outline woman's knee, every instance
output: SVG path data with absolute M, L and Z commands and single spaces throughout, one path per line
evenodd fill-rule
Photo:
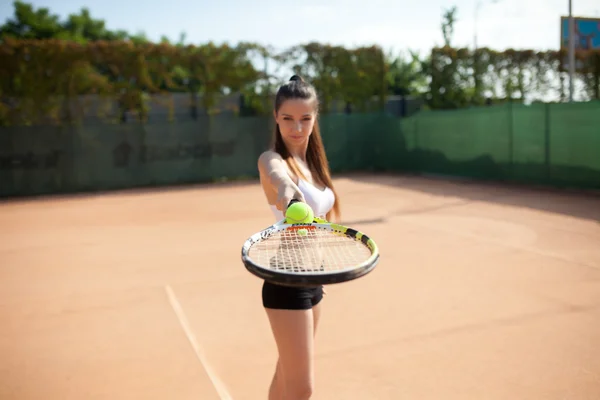
M 286 399 L 310 399 L 314 390 L 314 380 L 312 374 L 311 376 L 312 371 L 305 371 L 308 373 L 298 373 L 298 370 L 290 371 L 287 375 L 278 361 L 272 384 L 272 390 L 277 392 Z
M 297 400 L 306 400 L 310 399 L 313 393 L 314 389 L 313 381 L 310 378 L 305 380 L 291 381 L 284 381 L 283 383 L 284 391 L 286 398 Z
M 302 334 L 298 331 L 294 334 L 288 336 L 280 331 L 276 338 L 278 342 L 279 352 L 279 357 L 274 378 L 275 384 L 279 390 L 285 394 L 285 399 L 310 399 L 313 393 L 314 387 L 314 375 L 312 347 L 312 329 L 310 329 L 310 322 L 307 322 L 307 329 L 302 329 Z M 290 320 L 287 327 L 294 324 Z

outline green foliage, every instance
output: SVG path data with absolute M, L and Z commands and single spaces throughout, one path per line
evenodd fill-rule
M 0 45 L 0 93 L 7 97 L 19 99 L 18 104 L 0 114 L 0 124 L 36 123 L 49 117 L 51 122 L 60 123 L 77 119 L 72 115 L 65 116 L 61 111 L 66 105 L 65 100 L 84 95 L 94 94 L 117 99 L 122 112 L 136 110 L 141 119 L 145 119 L 146 111 L 142 94 L 162 94 L 170 92 L 187 92 L 191 94 L 192 107 L 201 107 L 211 112 L 219 96 L 229 92 L 242 92 L 250 100 L 257 96 L 257 84 L 269 77 L 254 67 L 251 58 L 257 51 L 265 56 L 267 51 L 259 46 L 243 43 L 236 46 L 208 44 L 198 46 L 143 43 L 128 41 L 92 41 L 84 43 L 54 39 L 39 40 L 6 38 Z M 323 112 L 328 112 L 334 99 L 354 104 L 358 110 L 381 109 L 385 97 L 387 68 L 381 49 L 373 47 L 350 50 L 342 48 L 311 43 L 291 49 L 286 56 L 278 55 L 273 58 L 293 63 L 293 68 L 313 82 L 322 96 Z M 263 96 L 272 94 L 267 83 Z M 374 97 L 380 100 L 374 107 L 371 103 Z M 196 94 L 200 96 L 200 104 L 197 104 Z M 268 110 L 261 107 L 261 114 Z
M 74 120 L 75 116 L 64 115 L 67 102 L 77 96 L 94 94 L 118 100 L 122 112 L 136 109 L 143 120 L 145 115 L 144 94 L 159 94 L 171 91 L 201 93 L 205 107 L 210 108 L 214 103 L 215 97 L 227 90 L 237 90 L 259 78 L 260 73 L 256 71 L 247 57 L 245 48 L 230 47 L 226 45 L 218 46 L 211 43 L 201 46 L 174 46 L 166 44 L 136 43 L 129 41 L 98 41 L 81 44 L 76 42 L 53 39 L 43 40 L 18 40 L 7 38 L 0 46 L 0 95 L 18 100 L 10 110 L 0 113 L 0 124 L 30 124 L 42 121 L 58 123 Z
M 61 21 L 58 15 L 51 14 L 49 8 L 41 8 L 35 9 L 31 4 L 20 1 L 13 1 L 14 13 L 13 17 L 0 27 L 0 40 L 8 38 L 21 39 L 56 39 L 74 41 L 81 43 L 98 40 L 123 40 L 127 39 L 137 42 L 147 41 L 143 34 L 131 35 L 124 31 L 109 31 L 105 26 L 105 21 L 92 18 L 87 8 L 82 8 L 79 14 L 70 14 L 65 21 Z
M 373 96 L 377 96 L 380 105 L 382 105 L 386 94 L 386 79 L 387 68 L 383 51 L 378 47 L 361 47 L 354 49 L 347 49 L 343 47 L 312 42 L 304 45 L 295 46 L 281 54 L 278 58 L 296 73 L 303 76 L 316 86 L 321 97 L 321 108 L 324 113 L 331 111 L 332 103 L 337 100 L 352 104 L 359 110 L 365 110 L 369 109 Z
M 82 105 L 73 99 L 92 94 L 106 100 L 97 112 L 107 117 L 111 102 L 117 101 L 119 116 L 134 110 L 142 121 L 148 113 L 148 95 L 160 95 L 172 109 L 168 93 L 188 92 L 193 116 L 200 107 L 212 114 L 221 95 L 236 91 L 243 96 L 237 111 L 243 116 L 271 113 L 272 97 L 282 78 L 277 72 L 283 69 L 301 74 L 315 85 L 321 97 L 321 113 L 341 111 L 348 106 L 359 112 L 382 110 L 388 95 L 426 96 L 428 109 L 455 109 L 484 104 L 488 101 L 523 101 L 527 98 L 541 99 L 550 92 L 558 93 L 559 101 L 567 98 L 566 75 L 559 60 L 566 59 L 564 52 L 507 51 L 455 49 L 451 45 L 457 14 L 456 6 L 443 11 L 441 25 L 444 47 L 434 49 L 424 59 L 415 53 L 387 55 L 378 46 L 347 48 L 314 42 L 297 45 L 280 52 L 256 43 L 190 45 L 185 43 L 185 32 L 175 43 L 163 36 L 158 43 L 151 43 L 143 32 L 135 34 L 107 29 L 104 21 L 93 18 L 85 8 L 61 21 L 46 8 L 35 8 L 26 2 L 14 1 L 14 16 L 0 26 L 0 125 L 47 123 L 72 123 L 78 120 Z M 586 67 L 576 75 L 589 98 L 600 98 L 600 51 L 578 52 L 577 57 Z
M 425 93 L 428 88 L 428 79 L 427 72 L 429 63 L 427 59 L 421 59 L 418 53 L 410 51 L 409 57 L 405 57 L 402 53 L 396 56 L 388 55 L 386 59 L 387 69 L 386 81 L 387 81 L 388 94 L 394 95 L 413 96 L 419 96 Z
M 450 109 L 485 104 L 486 98 L 507 100 L 522 102 L 528 97 L 543 96 L 552 91 L 558 91 L 561 102 L 567 98 L 565 76 L 561 61 L 566 59 L 567 55 L 564 51 L 535 52 L 530 50 L 516 50 L 496 51 L 486 48 L 481 48 L 474 52 L 468 49 L 457 49 L 449 47 L 433 48 L 431 56 L 430 108 L 435 109 Z M 578 51 L 576 57 L 585 67 L 577 73 L 576 78 L 581 79 L 590 98 L 599 99 L 600 51 Z
M 445 10 L 442 17 L 441 28 L 444 41 L 444 46 L 450 47 L 452 38 L 454 34 L 454 27 L 457 20 L 457 13 L 458 11 L 456 6 L 454 6 Z
M 195 46 L 184 45 L 185 33 L 175 45 L 164 36 L 157 45 L 150 43 L 142 32 L 134 36 L 122 31 L 114 32 L 106 29 L 104 21 L 93 18 L 86 8 L 62 21 L 46 8 L 35 8 L 27 3 L 15 0 L 13 17 L 0 27 L 0 51 L 6 60 L 14 55 L 27 54 L 28 60 L 17 57 L 3 65 L 0 72 L 4 78 L 0 84 L 0 89 L 4 95 L 20 98 L 18 106 L 12 109 L 13 117 L 9 118 L 7 108 L 0 112 L 0 123 L 6 124 L 18 114 L 31 124 L 37 119 L 24 110 L 31 107 L 52 112 L 53 117 L 59 115 L 60 97 L 90 94 L 100 94 L 118 99 L 122 110 L 139 109 L 144 117 L 142 93 L 187 92 L 191 94 L 192 108 L 202 107 L 210 111 L 214 107 L 218 97 L 225 92 L 238 91 L 244 95 L 249 114 L 262 114 L 270 111 L 266 99 L 273 94 L 277 77 L 267 72 L 266 63 L 280 67 L 290 67 L 303 75 L 315 85 L 322 96 L 322 112 L 326 113 L 333 108 L 350 103 L 356 110 L 382 109 L 387 91 L 387 64 L 380 47 L 350 49 L 313 43 L 297 46 L 279 53 L 257 43 L 241 43 L 234 47 L 225 44 L 218 46 L 212 43 Z M 43 88 L 31 87 L 27 93 L 21 82 L 36 82 L 44 75 Z M 265 70 L 258 70 L 252 63 L 258 59 L 265 60 Z M 87 76 L 74 71 L 87 71 Z M 63 70 L 59 65 L 67 65 Z

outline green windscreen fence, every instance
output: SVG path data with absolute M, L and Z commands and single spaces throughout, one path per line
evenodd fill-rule
M 466 110 L 459 113 L 453 112 L 439 112 L 425 113 L 416 118 L 410 118 L 403 121 L 402 130 L 410 146 L 411 169 L 457 175 L 462 175 L 478 177 L 501 177 L 509 161 L 509 124 L 504 110 L 496 108 L 478 110 Z
M 397 146 L 401 140 L 405 145 L 398 155 L 408 159 L 401 168 L 415 171 L 491 179 L 496 179 L 587 188 L 600 188 L 600 102 L 564 104 L 508 104 L 501 106 L 452 111 L 423 112 L 401 121 L 399 132 L 403 139 L 388 138 L 389 147 Z M 381 166 L 387 169 L 396 169 L 387 157 Z
M 28 195 L 127 188 L 144 186 L 180 184 L 209 181 L 221 178 L 255 176 L 257 155 L 268 146 L 270 139 L 270 124 L 267 119 L 251 118 L 225 118 L 215 117 L 186 122 L 172 123 L 105 125 L 93 125 L 78 127 L 21 127 L 0 130 L 0 196 Z
M 355 171 L 407 171 L 600 189 L 600 102 L 561 104 L 506 105 L 453 111 L 425 111 L 403 119 L 384 114 L 321 115 L 320 126 L 333 173 Z M 0 128 L 0 196 L 5 197 L 204 182 L 225 178 L 234 179 L 257 176 L 256 158 L 270 145 L 273 126 L 271 117 L 238 117 L 218 115 L 188 121 L 147 123 L 101 124 L 65 127 L 40 126 Z

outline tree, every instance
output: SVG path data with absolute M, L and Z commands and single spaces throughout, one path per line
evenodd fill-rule
M 404 96 L 413 95 L 419 95 L 427 91 L 427 76 L 424 70 L 424 61 L 420 58 L 418 53 L 410 50 L 407 58 L 402 52 L 395 57 L 390 54 L 386 57 L 388 66 L 387 77 L 388 93 L 392 95 L 400 95 Z
M 67 40 L 82 43 L 82 42 L 104 40 L 108 41 L 119 40 L 130 40 L 136 43 L 149 42 L 144 33 L 140 33 L 132 35 L 123 30 L 111 31 L 106 28 L 105 21 L 93 18 L 88 8 L 82 8 L 78 14 L 74 13 L 69 15 L 65 21 L 61 21 L 58 15 L 51 14 L 48 8 L 41 8 L 35 9 L 31 4 L 18 0 L 13 2 L 14 14 L 5 24 L 0 26 L 0 39 L 7 37 L 19 39 L 52 39 Z
M 468 73 L 469 66 L 460 61 L 464 59 L 463 55 L 452 49 L 452 40 L 454 32 L 454 26 L 457 20 L 457 7 L 453 6 L 443 11 L 441 26 L 445 52 L 438 52 L 433 49 L 430 64 L 431 79 L 429 104 L 431 108 L 452 109 L 466 107 L 469 103 L 469 99 L 466 92 L 465 87 L 460 84 L 464 75 Z
M 56 37 L 64 31 L 58 16 L 50 14 L 49 8 L 40 8 L 36 11 L 31 4 L 26 3 L 19 1 L 14 1 L 14 14 L 13 18 L 9 19 L 4 25 L 0 26 L 0 38 L 6 36 L 25 39 L 48 39 Z
M 444 46 L 451 47 L 451 43 L 454 32 L 454 27 L 457 20 L 457 6 L 452 6 L 451 8 L 444 10 L 441 25 L 442 33 L 444 41 Z

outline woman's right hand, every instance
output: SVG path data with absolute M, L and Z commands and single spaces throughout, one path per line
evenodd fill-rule
M 305 199 L 303 194 L 295 183 L 291 180 L 288 182 L 284 182 L 280 185 L 279 185 L 277 190 L 278 194 L 276 205 L 277 209 L 285 214 L 291 200 L 295 199 L 305 203 Z

